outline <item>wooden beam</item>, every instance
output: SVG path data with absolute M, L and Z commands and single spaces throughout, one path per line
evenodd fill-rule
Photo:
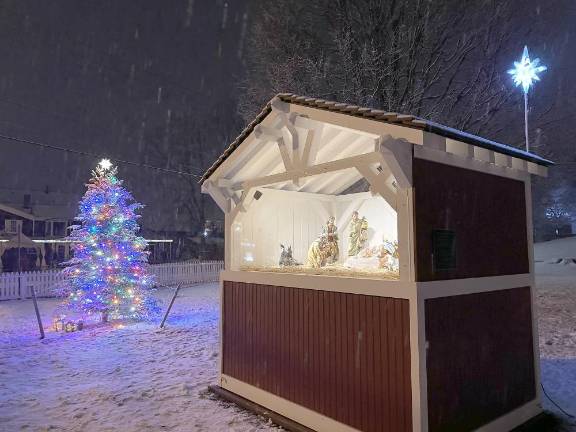
M 459 156 L 455 154 L 439 152 L 428 149 L 422 146 L 414 146 L 414 157 L 431 161 L 481 172 L 488 173 L 504 177 L 517 179 L 523 181 L 528 174 L 527 172 L 513 168 L 509 168 L 495 164 L 492 164 L 472 158 Z
M 215 185 L 218 187 L 224 188 L 228 188 L 232 185 L 232 181 L 228 179 L 224 178 L 220 178 L 215 181 Z
M 289 116 L 283 114 L 279 116 L 281 120 L 282 130 L 287 132 L 291 142 L 292 152 L 292 162 L 294 166 L 300 166 L 299 158 L 300 147 L 299 140 L 299 135 L 294 125 L 294 119 L 296 116 L 294 113 Z
M 278 97 L 274 97 L 271 101 L 271 107 L 273 112 L 282 113 L 287 113 L 290 111 L 290 107 L 289 103 L 284 102 L 280 99 Z
M 283 138 L 279 138 L 277 141 L 278 148 L 280 152 L 284 166 L 286 172 L 292 171 L 296 165 L 297 164 L 293 164 L 293 162 L 290 157 L 288 150 L 286 146 Z
M 380 146 L 380 152 L 383 157 L 385 165 L 388 166 L 395 178 L 397 183 L 400 188 L 409 188 L 412 184 L 412 143 L 402 140 L 394 139 L 389 136 L 385 136 L 381 141 Z
M 323 188 L 323 192 L 333 195 L 339 194 L 357 182 L 362 180 L 362 176 L 355 170 L 347 170 L 345 175 L 344 172 L 339 173 L 338 179 L 333 181 L 329 186 L 329 188 Z
M 221 188 L 216 187 L 212 181 L 205 181 L 202 187 L 202 192 L 207 193 L 211 196 L 219 207 L 224 213 L 229 213 L 231 206 L 231 201 L 226 197 Z
M 254 131 L 248 135 L 248 136 L 218 167 L 210 177 L 209 179 L 225 177 L 223 176 L 229 177 L 229 173 L 237 166 L 242 165 L 260 151 L 261 147 L 266 144 L 266 140 L 257 140 Z M 275 127 L 278 121 L 277 117 L 274 115 L 267 115 L 260 124 L 260 126 Z
M 361 175 L 367 180 L 370 185 L 372 190 L 382 196 L 395 211 L 397 208 L 397 196 L 396 191 L 391 189 L 386 183 L 387 175 L 383 172 L 377 174 L 371 169 L 369 165 L 360 165 L 355 167 Z
M 333 128 L 326 130 L 324 129 L 321 123 L 319 127 L 315 130 L 310 145 L 309 153 L 307 157 L 308 161 L 306 164 L 302 163 L 298 164 L 292 164 L 291 171 L 300 171 L 304 170 L 309 166 L 313 166 L 315 162 L 321 142 L 327 144 L 331 143 L 333 139 L 335 139 L 343 134 L 342 130 Z M 280 168 L 283 162 L 281 163 L 276 163 L 263 171 L 265 172 L 273 172 Z M 300 186 L 298 179 L 300 177 L 298 176 L 289 179 L 286 181 L 292 181 L 296 186 Z M 285 172 L 289 171 L 285 166 Z M 333 155 L 334 159 L 337 156 Z
M 474 154 L 474 158 L 479 160 L 482 161 L 494 164 L 495 162 L 495 156 L 494 151 L 484 148 L 476 146 L 473 147 Z
M 512 158 L 511 156 L 495 152 L 494 155 L 495 164 L 502 167 L 511 168 L 512 166 Z
M 254 134 L 256 138 L 265 138 L 274 141 L 278 139 L 283 138 L 281 131 L 273 127 L 264 126 L 260 124 L 254 127 Z
M 384 126 L 391 126 L 400 130 L 407 130 L 410 134 L 418 133 L 420 137 L 416 142 L 421 143 L 421 131 L 400 126 L 391 125 L 375 121 L 365 118 L 356 117 L 345 114 L 328 111 L 297 105 L 291 105 L 291 111 L 299 114 L 296 120 L 295 125 L 299 127 L 313 128 L 317 122 L 323 122 L 328 126 L 374 138 L 382 134 Z M 376 134 L 376 129 L 381 132 Z
M 235 206 L 230 212 L 230 218 L 231 222 L 234 222 L 238 213 L 241 212 L 245 212 L 246 210 L 244 206 L 243 205 L 246 198 L 250 192 L 251 188 L 246 188 L 248 189 L 243 190 L 239 201 Z
M 512 167 L 517 170 L 523 171 L 527 171 L 528 167 L 528 162 L 525 160 L 514 157 L 512 157 Z
M 304 169 L 304 168 L 308 166 L 311 154 L 311 150 L 316 134 L 316 133 L 321 134 L 321 128 L 317 129 L 311 129 L 307 130 L 307 133 L 301 160 L 300 161 L 300 168 Z
M 474 158 L 474 146 L 458 141 L 451 139 L 446 139 L 446 152 L 466 158 Z
M 446 138 L 429 132 L 423 132 L 423 143 L 424 147 L 430 148 L 436 150 L 442 151 L 446 151 Z
M 302 170 L 294 170 L 290 172 L 275 174 L 237 183 L 232 186 L 232 190 L 243 190 L 250 188 L 274 184 L 292 180 L 296 178 L 306 177 L 344 169 L 371 163 L 380 162 L 382 156 L 378 151 L 324 163 L 312 166 Z
M 343 155 L 348 151 L 350 147 L 354 145 L 356 142 L 364 139 L 364 137 L 356 135 L 351 139 L 353 140 L 345 145 L 338 145 L 340 142 L 336 142 L 334 147 L 339 150 L 336 154 L 334 149 L 332 149 L 331 159 L 334 160 L 344 159 Z M 337 135 L 333 140 L 338 139 L 341 137 L 346 137 L 346 134 L 341 133 Z M 324 181 L 320 183 L 322 185 L 321 188 L 325 185 L 330 183 L 329 179 L 328 181 Z M 305 186 L 310 192 L 318 188 L 318 186 L 308 189 L 308 185 Z

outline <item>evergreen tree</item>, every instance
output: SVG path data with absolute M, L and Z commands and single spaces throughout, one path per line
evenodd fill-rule
M 102 314 L 102 319 L 139 319 L 146 318 L 159 311 L 155 301 L 150 295 L 150 289 L 153 284 L 153 277 L 148 270 L 146 243 L 144 238 L 137 236 L 139 230 L 137 210 L 144 206 L 135 202 L 132 196 L 122 185 L 122 181 L 116 177 L 117 169 L 107 160 L 103 160 L 93 172 L 85 194 L 79 205 L 79 214 L 76 218 L 81 224 L 73 227 L 70 235 L 74 256 L 63 271 L 66 276 L 64 308 L 85 315 Z

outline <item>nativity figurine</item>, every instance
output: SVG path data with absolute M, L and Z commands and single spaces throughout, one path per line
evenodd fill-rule
M 323 227 L 323 235 L 326 239 L 327 256 L 326 259 L 327 264 L 332 264 L 338 261 L 339 257 L 339 253 L 338 236 L 337 227 L 335 224 L 335 216 L 330 216 L 325 227 Z
M 368 223 L 365 217 L 360 218 L 358 212 L 354 210 L 350 224 L 350 226 L 348 256 L 356 256 L 363 249 L 366 242 L 368 238 Z

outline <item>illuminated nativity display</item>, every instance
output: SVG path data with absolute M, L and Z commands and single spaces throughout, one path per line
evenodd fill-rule
M 532 254 L 531 175 L 546 176 L 550 161 L 517 149 L 409 115 L 405 115 L 289 94 L 278 94 L 202 177 L 202 187 L 225 212 L 225 269 L 221 274 L 221 349 L 220 378 L 214 392 L 252 410 L 255 403 L 278 416 L 274 420 L 291 430 L 340 431 L 508 431 L 541 412 L 533 294 L 534 279 Z

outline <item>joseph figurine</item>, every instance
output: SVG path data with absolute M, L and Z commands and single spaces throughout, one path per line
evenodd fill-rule
M 337 231 L 337 227 L 335 224 L 335 216 L 330 216 L 325 227 L 323 229 L 323 235 L 325 236 L 327 243 L 327 263 L 331 264 L 337 262 L 339 257 L 338 235 Z
M 358 212 L 354 210 L 350 224 L 350 225 L 348 256 L 356 256 L 362 249 L 367 239 L 368 223 L 365 217 L 359 218 Z

